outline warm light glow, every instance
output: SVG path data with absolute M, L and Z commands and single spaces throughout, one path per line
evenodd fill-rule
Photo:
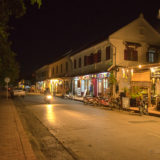
M 47 99 L 52 99 L 52 96 L 51 95 L 47 95 Z
M 138 68 L 142 68 L 141 64 L 140 66 L 139 64 Z
M 126 69 L 122 68 L 122 73 L 124 79 L 125 77 L 125 70 Z
M 133 76 L 133 69 L 131 69 L 131 76 Z
M 54 123 L 52 122 L 55 122 L 55 118 L 54 109 L 53 111 L 54 106 L 50 104 L 48 104 L 47 107 L 47 118 L 50 122 Z
M 154 85 L 155 81 L 155 78 L 152 78 L 152 82 Z
M 54 83 L 58 83 L 58 79 L 54 79 L 52 80 Z
M 151 72 L 155 72 L 155 69 L 154 68 L 150 68 L 151 70 Z

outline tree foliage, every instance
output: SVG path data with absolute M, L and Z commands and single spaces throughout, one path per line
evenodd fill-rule
M 19 72 L 19 68 L 18 64 L 15 59 L 16 54 L 11 50 L 11 44 L 9 40 L 8 41 L 9 33 L 9 28 L 8 24 L 10 17 L 13 17 L 18 18 L 24 15 L 26 12 L 25 0 L 0 0 L 0 84 L 1 86 L 4 82 L 4 77 L 10 77 L 12 82 L 13 82 L 18 78 Z M 43 0 L 30 0 L 30 1 L 32 5 L 36 3 L 37 3 L 39 8 L 40 8 L 42 1 Z

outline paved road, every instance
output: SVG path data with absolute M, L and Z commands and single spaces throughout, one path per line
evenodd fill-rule
M 33 112 L 36 116 L 49 130 L 71 153 L 75 155 L 76 159 L 81 160 L 147 160 L 160 160 L 160 119 L 156 117 L 145 116 L 141 116 L 134 114 L 130 114 L 122 112 L 114 111 L 110 111 L 102 108 L 91 106 L 85 105 L 80 102 L 56 98 L 53 100 L 53 104 L 44 104 L 42 96 L 29 96 L 24 98 L 27 109 Z

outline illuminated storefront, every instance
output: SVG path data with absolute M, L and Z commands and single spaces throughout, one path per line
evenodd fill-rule
M 153 67 L 149 70 L 151 70 L 151 74 L 152 84 L 153 94 L 160 96 L 160 67 Z
M 96 74 L 91 74 L 80 76 L 74 77 L 73 80 L 73 94 L 77 95 L 78 96 L 83 96 L 86 90 L 86 94 L 92 96 L 102 96 L 106 94 L 107 94 L 108 89 L 109 87 L 108 82 L 109 84 L 108 80 L 109 74 L 110 76 L 109 72 L 105 72 Z

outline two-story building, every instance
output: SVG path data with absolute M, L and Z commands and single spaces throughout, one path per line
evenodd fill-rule
M 42 92 L 46 89 L 45 88 L 49 87 L 49 80 L 48 82 L 49 76 L 49 65 L 46 65 L 42 67 L 37 70 L 36 69 L 35 75 L 36 73 L 36 89 L 38 92 Z
M 96 96 L 101 96 L 105 94 L 109 88 L 109 85 L 108 78 L 110 74 L 107 70 L 112 64 L 113 63 L 112 58 L 112 49 L 113 49 L 109 42 L 106 40 L 103 41 L 98 43 L 92 44 L 91 45 L 84 48 L 83 48 L 77 52 L 72 53 L 71 58 L 73 66 L 72 70 L 73 78 L 73 89 L 74 93 L 78 96 L 83 96 L 84 93 L 89 95 Z
M 71 84 L 72 80 L 71 75 L 72 66 L 70 58 L 70 52 L 67 52 L 67 53 L 60 57 L 55 60 L 55 61 L 48 65 L 48 76 L 45 82 L 47 82 L 47 86 L 54 95 L 59 94 L 59 95 L 63 95 L 71 90 Z
M 113 63 L 113 67 L 117 68 L 115 73 L 116 75 L 117 83 L 119 87 L 119 92 L 123 92 L 125 90 L 123 89 L 128 90 L 132 93 L 135 87 L 143 88 L 146 92 L 147 93 L 149 98 L 151 97 L 151 86 L 152 88 L 151 74 L 150 70 L 153 64 L 158 63 L 159 61 L 160 47 L 160 35 L 144 18 L 142 14 L 137 19 L 122 28 L 109 36 L 109 40 L 111 44 L 115 47 L 116 52 L 113 55 L 113 61 L 115 61 L 115 63 Z M 150 98 L 148 102 L 151 102 Z
M 111 92 L 109 87 L 110 83 L 110 79 L 111 75 L 116 79 L 116 83 L 113 84 L 113 95 L 115 96 L 123 92 L 132 92 L 134 87 L 139 87 L 146 88 L 149 95 L 151 92 L 151 88 L 152 84 L 150 68 L 157 67 L 159 62 L 159 57 L 160 35 L 144 18 L 142 14 L 139 17 L 127 25 L 121 28 L 115 32 L 107 36 L 105 40 L 99 42 L 93 43 L 78 50 L 70 52 L 60 58 L 49 65 L 49 77 L 51 85 L 51 91 L 60 92 L 66 92 L 67 88 L 69 88 L 72 93 L 82 97 L 85 94 L 96 96 L 102 96 L 106 95 Z M 69 87 L 62 87 L 62 86 L 66 86 L 66 82 Z M 66 88 L 64 89 L 58 89 L 59 85 L 59 88 Z M 146 66 L 147 69 L 142 68 Z
M 118 82 L 114 86 L 113 92 L 114 95 L 118 94 L 127 90 L 131 90 L 132 86 L 139 86 L 141 83 L 136 80 L 135 82 L 133 76 L 136 76 L 135 72 L 135 68 L 141 65 L 141 66 L 145 64 L 158 62 L 158 58 L 159 50 L 157 46 L 160 46 L 160 35 L 144 18 L 142 14 L 139 17 L 127 25 L 123 27 L 117 31 L 109 35 L 107 39 L 101 42 L 94 44 L 75 53 L 71 57 L 73 68 L 72 72 L 74 76 L 74 90 L 77 95 L 83 95 L 84 91 L 87 90 L 89 94 L 96 95 L 94 96 L 100 95 L 104 95 L 108 91 L 109 81 L 109 72 L 113 71 L 114 76 Z M 147 86 L 151 86 L 151 79 L 143 79 L 143 81 Z M 150 70 L 146 74 L 150 75 Z

